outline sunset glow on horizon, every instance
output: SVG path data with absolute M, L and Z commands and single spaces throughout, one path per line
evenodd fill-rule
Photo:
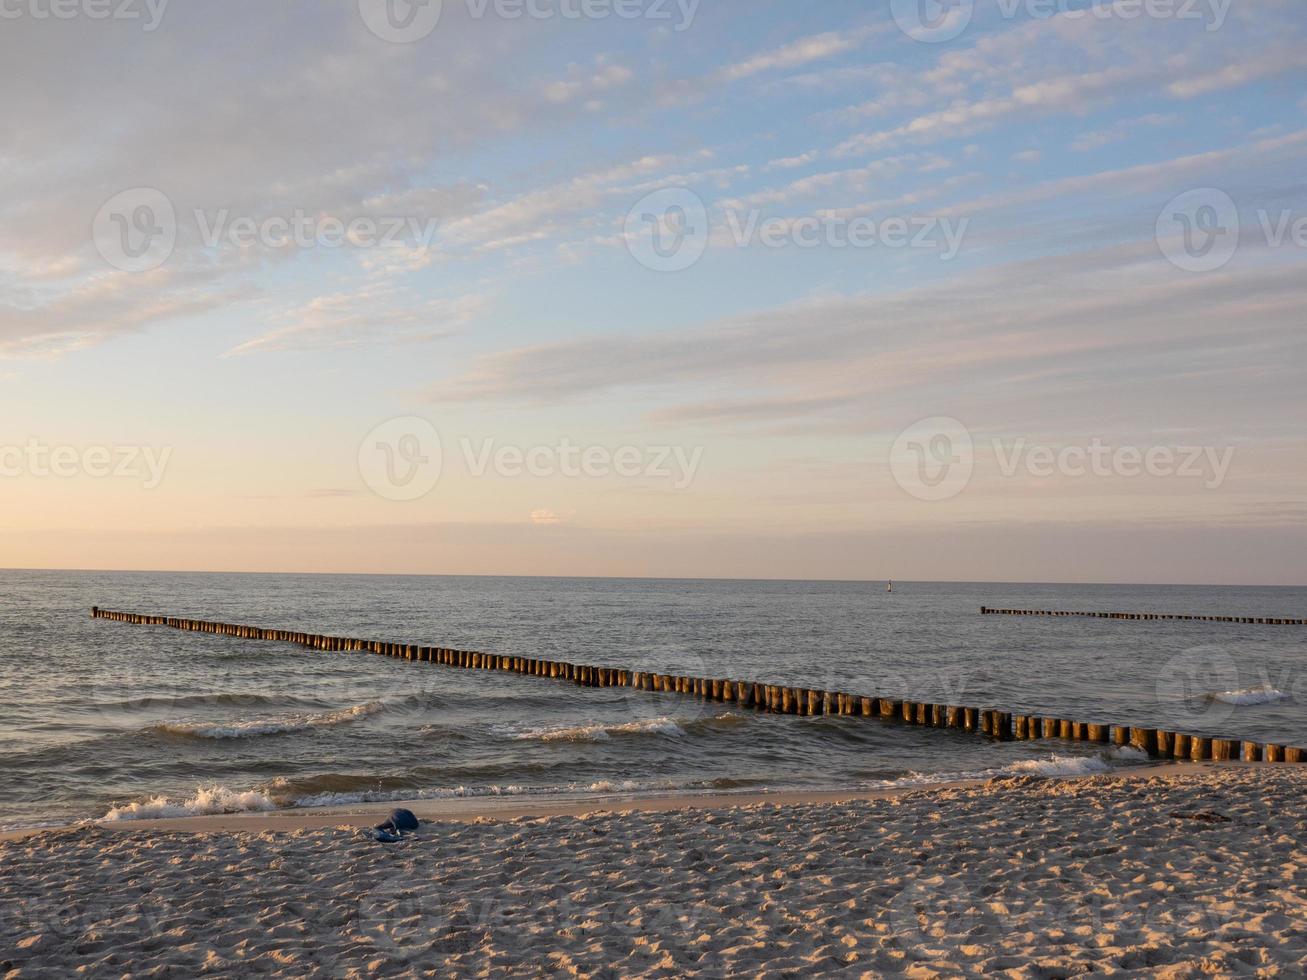
M 446 0 L 395 21 L 369 0 L 316 5 L 133 3 L 139 17 L 58 17 L 26 0 L 0 20 L 0 58 L 11 81 L 0 160 L 0 567 L 529 575 L 1307 584 L 1307 182 L 1307 20 L 1299 0 L 1162 4 L 956 4 L 946 17 L 919 24 L 900 2 L 617 2 L 596 7 L 540 0 L 513 17 L 498 4 Z

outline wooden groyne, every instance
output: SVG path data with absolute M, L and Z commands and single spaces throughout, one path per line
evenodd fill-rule
M 1301 618 L 1266 617 L 1247 617 L 1216 615 L 1167 614 L 1161 613 L 1081 611 L 1065 611 L 997 608 L 983 606 L 979 609 L 982 615 L 1000 615 L 1054 617 L 1082 617 L 1124 620 L 1178 620 L 1270 625 L 1307 625 L 1307 619 Z
M 182 618 L 119 612 L 92 607 L 91 617 L 136 625 L 153 625 L 232 637 L 293 643 L 313 650 L 366 653 L 457 668 L 515 673 L 594 687 L 617 687 L 687 696 L 765 712 L 800 715 L 834 715 L 867 718 L 974 733 L 999 741 L 1051 739 L 1131 746 L 1154 758 L 1202 761 L 1242 760 L 1281 763 L 1307 763 L 1307 749 L 1278 744 L 1194 735 L 1150 728 L 1081 722 L 1043 716 L 1016 714 L 995 709 L 919 702 L 870 695 L 767 684 L 738 679 L 689 677 L 532 658 Z

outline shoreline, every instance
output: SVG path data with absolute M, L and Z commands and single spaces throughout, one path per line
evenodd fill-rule
M 464 976 L 758 976 L 773 979 L 812 975 L 933 976 L 1303 976 L 1307 968 L 1306 769 L 1271 765 L 1190 764 L 1077 776 L 1018 775 L 894 791 L 834 793 L 840 803 L 801 793 L 627 801 L 449 811 L 397 844 L 378 844 L 352 828 L 379 814 L 366 806 L 310 815 L 319 825 L 295 827 L 267 813 L 75 828 L 0 844 L 0 970 L 9 978 L 79 975 Z
M 278 833 L 337 828 L 369 828 L 383 821 L 396 808 L 410 809 L 423 821 L 440 824 L 588 816 L 595 814 L 664 813 L 685 810 L 723 810 L 760 805 L 785 806 L 822 805 L 894 799 L 911 794 L 971 789 L 1015 778 L 1059 782 L 1103 778 L 1147 779 L 1165 776 L 1178 777 L 1229 770 L 1279 769 L 1284 767 L 1260 762 L 1189 762 L 1159 761 L 1100 772 L 1050 775 L 1004 774 L 866 789 L 802 789 L 628 793 L 615 792 L 590 795 L 526 796 L 480 796 L 402 799 L 309 807 L 110 821 L 98 819 L 0 832 L 0 843 L 91 828 L 117 833 L 144 831 L 197 834 Z

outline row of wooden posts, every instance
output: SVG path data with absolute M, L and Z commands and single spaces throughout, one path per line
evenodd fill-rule
M 1124 612 L 1070 611 L 1061 611 L 993 608 L 982 606 L 980 610 L 982 615 L 1001 615 L 1059 617 L 1082 617 L 1136 620 L 1181 620 L 1270 625 L 1307 625 L 1307 619 L 1299 618 L 1267 617 L 1252 617 Z
M 589 687 L 619 687 L 696 697 L 739 707 L 783 714 L 856 716 L 978 733 L 997 740 L 1056 739 L 1131 746 L 1155 758 L 1203 761 L 1237 760 L 1294 763 L 1307 762 L 1307 750 L 1286 745 L 1192 735 L 1144 727 L 1096 724 L 970 707 L 928 703 L 728 679 L 688 677 L 531 658 L 188 619 L 111 611 L 93 607 L 91 617 L 138 625 L 156 625 L 241 638 L 289 642 L 321 651 L 363 652 L 453 667 L 507 672 L 566 681 Z

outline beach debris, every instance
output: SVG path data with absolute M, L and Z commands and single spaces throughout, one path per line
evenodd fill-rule
M 386 843 L 393 843 L 402 840 L 405 833 L 415 832 L 419 829 L 420 823 L 416 815 L 406 808 L 397 808 L 391 812 L 387 820 L 377 825 L 372 831 L 370 836 L 376 841 Z

